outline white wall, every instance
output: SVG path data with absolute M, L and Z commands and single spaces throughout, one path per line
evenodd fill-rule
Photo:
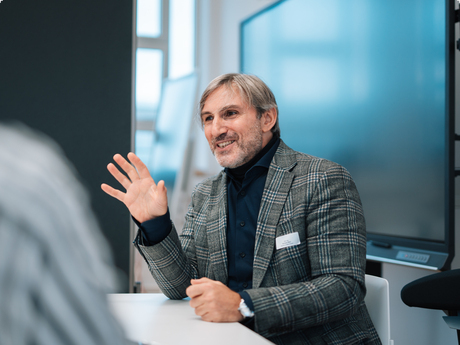
M 276 0 L 198 0 L 198 10 L 200 14 L 198 31 L 199 39 L 199 51 L 198 62 L 202 77 L 201 84 L 203 89 L 214 78 L 224 73 L 239 72 L 240 47 L 239 44 L 239 30 L 241 21 L 247 18 L 262 9 L 278 1 Z
M 215 77 L 224 73 L 239 71 L 240 46 L 239 39 L 239 28 L 240 22 L 259 10 L 278 1 L 275 0 L 198 0 L 198 64 L 200 72 L 200 91 L 203 91 L 207 84 Z M 400 299 L 400 291 L 404 285 L 416 279 L 435 272 L 431 271 L 390 264 L 383 264 L 383 276 L 390 282 L 391 319 L 392 337 L 396 345 L 416 344 L 421 345 L 443 344 L 444 345 L 457 344 L 456 332 L 447 327 L 442 318 L 444 312 L 410 307 L 405 306 Z M 195 180 L 216 173 L 220 168 L 210 153 L 207 143 L 201 130 L 197 128 L 196 132 L 197 138 L 195 155 L 196 169 L 199 173 Z M 460 186 L 456 190 L 456 212 L 460 215 Z M 457 80 L 460 80 L 460 60 L 457 53 Z M 454 259 L 453 268 L 460 268 L 460 255 Z M 456 248 L 460 248 L 460 231 L 456 230 L 457 235 Z M 458 167 L 460 165 L 460 146 L 456 158 Z M 456 132 L 460 134 L 460 121 L 457 121 Z M 460 85 L 457 90 L 457 99 L 460 99 Z M 457 109 L 457 119 L 460 119 L 460 109 Z M 458 221 L 455 229 L 459 229 Z M 195 184 L 190 182 L 191 187 Z

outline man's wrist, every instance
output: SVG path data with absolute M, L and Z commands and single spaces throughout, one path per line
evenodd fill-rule
M 160 216 L 141 223 L 133 217 L 133 219 L 138 226 L 141 231 L 144 241 L 144 245 L 151 246 L 159 243 L 167 237 L 171 231 L 172 227 L 169 211 L 169 208 L 165 215 Z
M 245 319 L 247 318 L 251 318 L 254 316 L 254 312 L 247 306 L 243 298 L 242 300 L 241 298 L 238 310 Z

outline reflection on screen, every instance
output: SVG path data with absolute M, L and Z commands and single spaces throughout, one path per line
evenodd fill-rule
M 333 0 L 291 0 L 283 2 L 260 14 L 245 21 L 242 26 L 242 71 L 261 77 L 270 87 L 276 96 L 280 111 L 281 137 L 288 145 L 297 150 L 340 163 L 350 171 L 359 189 L 363 204 L 369 233 L 444 241 L 445 131 L 445 22 L 443 1 L 396 0 L 380 1 L 357 0 L 352 2 Z

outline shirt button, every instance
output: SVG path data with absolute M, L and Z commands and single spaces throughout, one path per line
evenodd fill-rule
M 240 221 L 240 226 L 243 227 L 245 226 L 245 222 L 243 220 L 241 223 Z
M 239 254 L 241 258 L 243 258 L 247 255 L 243 252 L 242 252 Z
M 246 282 L 245 282 L 241 285 L 245 288 L 248 287 L 248 283 Z

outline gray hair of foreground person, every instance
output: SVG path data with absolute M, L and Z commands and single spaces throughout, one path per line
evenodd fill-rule
M 78 180 L 74 172 L 55 143 L 32 130 L 15 125 L 0 125 L 0 293 L 0 345 L 30 345 L 83 344 L 87 345 L 126 344 L 122 330 L 108 310 L 106 292 L 113 292 L 115 277 L 108 247 L 99 231 L 97 223 L 90 209 L 88 196 Z

